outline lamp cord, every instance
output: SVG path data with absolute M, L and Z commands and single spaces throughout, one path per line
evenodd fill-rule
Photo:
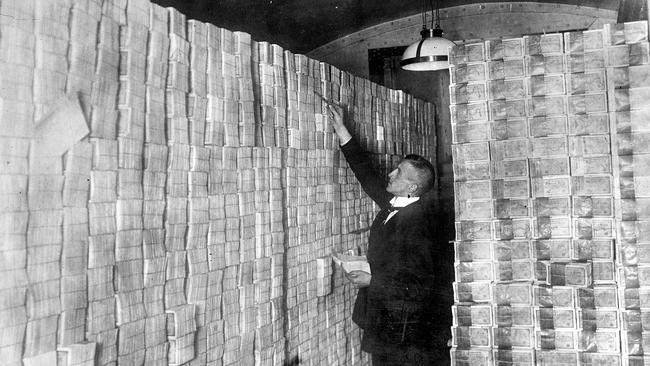
M 422 15 L 423 29 L 426 29 L 427 21 L 427 14 L 426 3 L 424 3 Z
M 440 1 L 436 0 L 436 6 L 434 9 L 433 0 L 429 0 L 429 5 L 432 13 L 431 20 L 431 29 L 439 28 L 440 26 L 439 22 L 440 18 Z M 423 29 L 427 29 L 427 12 L 426 5 L 423 6 L 424 10 L 422 13 Z
M 437 28 L 441 25 L 439 25 L 440 14 L 439 16 L 440 1 L 438 0 L 436 0 L 435 17 L 433 15 L 433 2 L 434 1 L 430 0 L 430 3 L 432 11 L 432 27 L 430 28 L 434 29 L 434 18 L 435 20 L 435 28 Z

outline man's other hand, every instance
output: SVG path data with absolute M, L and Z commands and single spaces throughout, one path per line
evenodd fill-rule
M 344 272 L 347 278 L 355 287 L 360 288 L 368 287 L 370 283 L 371 277 L 369 273 L 362 271 L 352 271 L 348 273 Z

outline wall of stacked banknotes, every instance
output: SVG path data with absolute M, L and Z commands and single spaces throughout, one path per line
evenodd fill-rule
M 556 34 L 546 34 L 460 45 L 451 53 L 450 85 L 456 201 L 455 275 L 452 360 L 454 365 L 645 365 L 649 363 L 650 268 L 647 243 L 650 239 L 648 167 L 650 74 L 647 22 L 643 21 L 606 26 L 602 29 Z
M 68 365 L 280 365 L 297 361 L 315 365 L 367 364 L 359 349 L 360 332 L 350 319 L 356 292 L 331 265 L 330 252 L 365 249 L 366 231 L 377 209 L 362 191 L 341 155 L 319 95 L 347 106 L 354 123 L 350 126 L 381 169 L 389 169 L 407 152 L 419 153 L 435 161 L 434 107 L 398 91 L 388 89 L 272 44 L 251 40 L 250 35 L 187 19 L 175 9 L 159 7 L 144 0 L 1 0 L 0 5 L 0 153 L 2 164 L 0 171 L 0 355 L 2 365 Z M 51 153 L 71 136 L 66 112 L 76 107 L 90 132 L 59 154 Z M 54 119 L 63 129 L 56 139 L 40 134 Z

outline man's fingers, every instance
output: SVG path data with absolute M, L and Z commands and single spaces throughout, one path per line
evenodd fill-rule
M 361 280 L 365 277 L 366 273 L 362 271 L 352 271 L 348 273 L 349 278 L 353 279 L 354 280 Z
M 345 108 L 345 105 L 338 102 L 332 100 L 328 100 L 323 98 L 323 99 L 327 104 L 331 106 L 335 106 L 339 108 Z
M 340 115 L 339 110 L 331 105 L 330 106 L 328 103 L 327 108 L 330 114 L 335 114 Z
M 329 100 L 324 97 L 319 93 L 315 91 L 314 93 L 319 97 L 325 102 L 327 107 L 328 113 L 332 119 L 341 118 L 342 118 L 342 110 L 343 110 L 345 106 L 335 101 L 331 100 Z
M 334 113 L 330 107 L 329 108 L 329 104 L 327 107 L 328 117 L 333 120 L 334 118 L 335 120 L 335 116 Z
M 342 119 L 343 119 L 342 115 L 339 110 L 335 107 L 330 106 L 332 105 L 327 105 L 328 115 L 329 118 L 334 121 L 333 123 L 337 124 L 341 123 Z
M 336 101 L 325 98 L 323 95 L 316 91 L 314 91 L 315 95 L 316 95 L 322 99 L 328 106 L 332 105 L 340 108 L 344 108 L 345 106 L 342 104 Z
M 359 273 L 354 273 L 357 271 L 352 271 L 354 272 L 345 272 L 345 275 L 348 280 L 353 283 L 356 284 L 359 279 Z

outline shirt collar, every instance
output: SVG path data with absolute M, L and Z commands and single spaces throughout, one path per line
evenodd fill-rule
M 402 197 L 394 196 L 390 201 L 392 207 L 405 207 L 419 200 L 421 198 L 419 197 Z

